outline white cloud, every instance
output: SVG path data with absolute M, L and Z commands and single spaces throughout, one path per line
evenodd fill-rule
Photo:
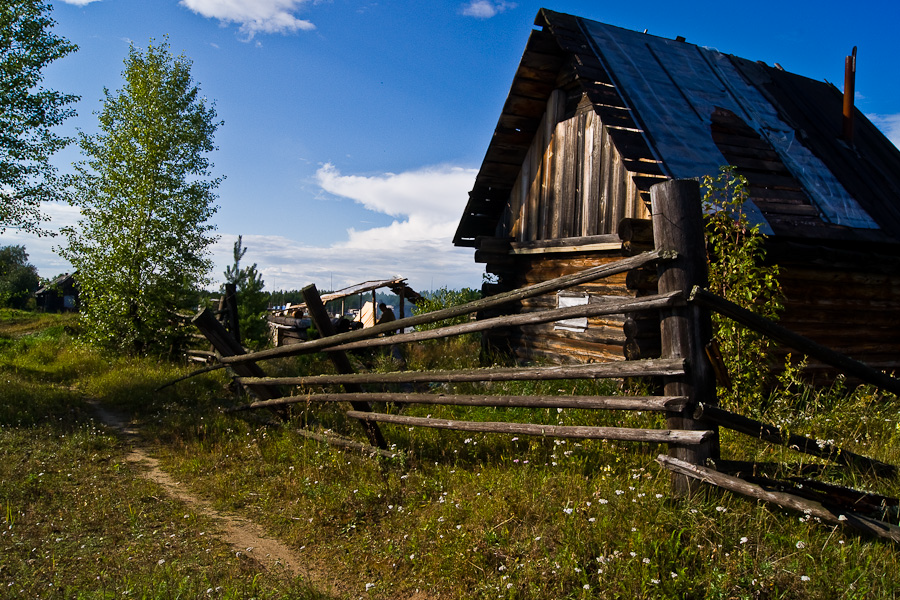
M 471 249 L 453 247 L 452 239 L 477 171 L 453 166 L 428 167 L 412 171 L 368 176 L 344 175 L 330 164 L 320 168 L 315 177 L 324 192 L 356 201 L 371 211 L 395 217 L 390 225 L 362 230 L 353 228 L 347 230 L 345 238 L 315 247 L 287 237 L 244 233 L 241 240 L 248 250 L 244 260 L 245 264 L 257 263 L 268 289 L 299 289 L 314 282 L 320 290 L 345 287 L 362 281 L 400 276 L 406 278 L 414 289 L 423 290 L 444 286 L 455 288 L 480 286 L 482 268 L 474 262 Z M 20 244 L 25 246 L 31 263 L 37 267 L 41 276 L 50 277 L 71 270 L 71 266 L 53 252 L 54 247 L 65 243 L 65 238 L 44 238 L 9 230 L 0 237 L 0 245 Z M 215 267 L 210 275 L 217 284 L 221 282 L 225 268 L 233 262 L 233 246 L 238 234 L 220 232 L 221 238 L 210 248 Z M 44 227 L 53 230 L 78 223 L 79 210 L 64 204 L 49 204 L 41 209 L 52 218 Z
M 332 164 L 326 164 L 317 171 L 316 178 L 321 188 L 332 194 L 355 200 L 370 210 L 396 217 L 403 215 L 416 216 L 432 220 L 443 220 L 460 216 L 477 171 L 453 166 L 435 166 L 399 174 L 389 173 L 373 176 L 342 175 Z
M 461 11 L 463 15 L 472 17 L 485 19 L 493 17 L 502 12 L 516 8 L 516 3 L 500 1 L 501 2 L 493 2 L 489 0 L 473 0 L 466 5 L 464 5 Z
M 65 3 L 74 5 L 79 6 L 84 6 L 91 3 L 100 0 L 61 0 Z
M 308 0 L 181 0 L 181 5 L 204 17 L 217 19 L 223 23 L 235 23 L 240 25 L 240 31 L 251 38 L 258 33 L 284 33 L 314 30 L 315 26 L 312 22 L 297 18 L 294 13 Z
M 888 115 L 871 114 L 867 116 L 886 136 L 896 146 L 900 149 L 900 113 Z

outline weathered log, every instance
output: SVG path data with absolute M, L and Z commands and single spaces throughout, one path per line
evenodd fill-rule
M 302 293 L 311 318 L 319 333 L 323 337 L 330 337 L 335 335 L 335 329 L 330 317 L 327 313 L 315 285 L 309 285 L 302 289 Z M 335 350 L 329 350 L 328 355 L 338 372 L 342 374 L 351 374 L 355 372 L 347 356 L 343 351 Z M 379 448 L 386 448 L 387 444 L 377 424 L 363 420 L 362 424 L 370 443 Z M 356 411 L 370 411 L 370 405 L 364 400 L 356 400 L 351 403 Z M 357 383 L 344 383 L 345 390 L 352 393 L 362 393 L 362 389 Z
M 633 242 L 653 245 L 654 241 L 652 220 L 648 219 L 624 218 L 618 223 L 617 233 L 622 242 Z
M 609 299 L 596 299 L 588 304 L 536 312 L 496 317 L 429 330 L 400 334 L 387 338 L 377 338 L 333 346 L 333 349 L 350 350 L 436 339 L 506 327 L 522 327 L 580 317 L 595 317 L 605 315 L 644 311 L 682 304 L 681 295 L 677 292 L 671 294 L 633 298 Z
M 690 294 L 690 302 L 715 311 L 778 342 L 841 370 L 847 374 L 891 392 L 900 395 L 900 379 L 889 376 L 847 356 L 836 352 L 754 313 L 699 287 L 695 287 Z
M 483 406 L 500 408 L 515 407 L 540 408 L 562 408 L 608 410 L 626 410 L 656 412 L 675 411 L 682 411 L 688 399 L 681 397 L 647 396 L 560 396 L 466 395 L 444 394 L 367 392 L 359 394 L 342 393 L 301 395 L 255 402 L 240 409 L 253 409 L 309 402 L 351 402 L 361 400 L 365 401 L 404 404 L 408 403 L 436 405 Z
M 626 276 L 626 285 L 627 289 L 635 291 L 640 291 L 656 293 L 658 286 L 658 274 L 654 271 L 642 268 L 629 271 Z
M 893 475 L 897 472 L 895 466 L 845 450 L 831 444 L 784 431 L 774 426 L 713 406 L 701 404 L 697 405 L 694 415 L 696 419 L 702 419 L 714 422 L 723 427 L 772 443 L 782 445 L 803 453 L 831 460 L 840 464 L 856 466 L 863 469 L 869 469 L 883 475 Z
M 685 361 L 681 359 L 657 359 L 637 361 L 620 361 L 613 363 L 599 363 L 534 367 L 494 368 L 465 370 L 425 371 L 405 371 L 386 373 L 332 374 L 291 377 L 242 377 L 237 380 L 243 385 L 316 385 L 352 383 L 369 384 L 440 382 L 467 382 L 611 378 L 653 376 L 675 376 L 685 373 Z
M 627 360 L 631 361 L 644 359 L 659 358 L 661 355 L 661 340 L 658 338 L 630 338 L 625 341 L 623 348 L 623 352 Z
M 217 320 L 209 309 L 205 308 L 192 318 L 192 322 L 209 341 L 221 358 L 244 355 L 244 349 L 226 330 L 222 324 Z M 265 373 L 260 366 L 250 360 L 232 365 L 233 370 L 238 376 L 253 377 L 265 377 Z M 254 388 L 255 393 L 262 399 L 271 399 L 283 395 L 278 388 L 270 384 Z
M 900 530 L 897 526 L 850 512 L 836 513 L 817 502 L 781 492 L 765 490 L 762 486 L 704 467 L 664 455 L 659 455 L 656 460 L 670 471 L 702 481 L 742 495 L 775 504 L 783 508 L 794 510 L 819 519 L 828 524 L 846 526 L 863 533 L 900 542 Z
M 648 312 L 642 313 L 630 314 L 625 317 L 622 326 L 622 330 L 626 338 L 631 338 L 660 337 L 660 322 L 658 313 Z M 651 298 L 654 296 L 646 296 L 641 298 Z
M 369 338 L 386 332 L 451 318 L 554 291 L 564 289 L 620 273 L 660 260 L 671 260 L 675 254 L 671 252 L 655 251 L 590 268 L 574 274 L 535 284 L 523 288 L 481 299 L 465 304 L 401 319 L 369 328 L 340 334 L 329 340 L 319 339 L 296 345 L 267 349 L 244 356 L 223 357 L 223 362 L 230 363 L 266 360 L 279 357 L 296 355 L 319 350 L 324 347 Z
M 225 283 L 225 301 L 226 319 L 229 331 L 236 341 L 241 345 L 241 336 L 239 324 L 237 292 L 237 287 L 235 283 Z
M 679 291 L 686 293 L 697 285 L 704 286 L 708 280 L 699 184 L 694 180 L 669 180 L 650 187 L 654 239 L 658 248 L 673 249 L 678 255 L 675 260 L 658 265 L 658 288 L 661 293 Z M 688 396 L 692 405 L 700 402 L 715 403 L 715 379 L 703 349 L 712 337 L 712 326 L 709 312 L 698 307 L 666 308 L 660 311 L 662 357 L 689 359 L 691 366 L 689 376 L 669 377 L 664 384 L 664 395 Z M 680 447 L 670 444 L 669 455 L 696 464 L 703 464 L 708 458 L 717 458 L 719 454 L 718 437 L 714 435 L 708 443 L 698 446 Z M 685 413 L 680 415 L 668 415 L 667 422 L 670 429 L 716 430 L 713 424 Z M 698 487 L 691 478 L 675 476 L 672 479 L 673 491 L 677 496 L 690 496 Z
M 708 431 L 698 431 L 619 428 L 613 427 L 562 426 L 496 422 L 477 422 L 373 413 L 358 413 L 354 411 L 348 411 L 348 416 L 375 421 L 409 426 L 426 427 L 464 431 L 492 433 L 504 433 L 562 438 L 601 439 L 624 441 L 659 443 L 700 444 L 715 433 Z

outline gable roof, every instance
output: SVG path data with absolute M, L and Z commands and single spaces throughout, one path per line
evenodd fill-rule
M 716 173 L 720 165 L 733 164 L 750 180 L 750 216 L 765 232 L 787 237 L 900 243 L 900 151 L 859 112 L 855 109 L 855 133 L 852 146 L 840 140 L 843 94 L 832 85 L 682 41 L 665 39 L 543 9 L 534 22 L 542 28 L 532 32 L 453 242 L 460 246 L 473 246 L 476 236 L 492 235 L 540 122 L 552 89 L 569 86 L 581 91 L 593 105 L 643 198 L 649 201 L 649 187 L 663 178 L 693 178 Z

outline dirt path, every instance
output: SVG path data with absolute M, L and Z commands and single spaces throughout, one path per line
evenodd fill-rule
M 315 579 L 298 556 L 288 547 L 276 539 L 267 536 L 260 526 L 245 518 L 213 509 L 209 503 L 193 495 L 167 473 L 160 468 L 158 460 L 149 456 L 142 448 L 139 433 L 129 426 L 124 418 L 104 408 L 97 403 L 91 403 L 96 414 L 103 423 L 119 432 L 132 446 L 132 450 L 126 457 L 126 461 L 146 467 L 141 472 L 142 476 L 162 486 L 169 495 L 185 503 L 197 512 L 212 518 L 222 526 L 224 540 L 232 546 L 236 552 L 244 553 L 253 558 L 270 570 L 283 570 L 294 576 L 302 576 L 310 581 Z

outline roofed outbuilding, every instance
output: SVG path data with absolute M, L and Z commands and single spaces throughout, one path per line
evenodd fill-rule
M 543 9 L 539 12 L 454 239 L 456 245 L 476 248 L 475 256 L 498 281 L 485 286 L 485 293 L 514 288 L 620 257 L 631 250 L 632 240 L 622 240 L 618 230 L 649 219 L 649 187 L 664 180 L 716 174 L 722 165 L 734 165 L 749 181 L 750 199 L 743 208 L 768 236 L 768 258 L 780 264 L 787 305 L 782 322 L 824 343 L 881 367 L 900 367 L 900 337 L 894 324 L 900 321 L 900 152 L 834 85 L 677 39 L 667 39 Z M 621 359 L 627 355 L 622 321 L 589 323 L 581 332 L 545 326 L 499 334 L 491 341 L 512 347 L 520 356 L 586 359 Z M 641 293 L 638 275 L 628 284 L 624 278 L 576 290 L 576 294 L 629 295 Z M 568 301 L 566 295 L 523 304 L 523 311 Z

